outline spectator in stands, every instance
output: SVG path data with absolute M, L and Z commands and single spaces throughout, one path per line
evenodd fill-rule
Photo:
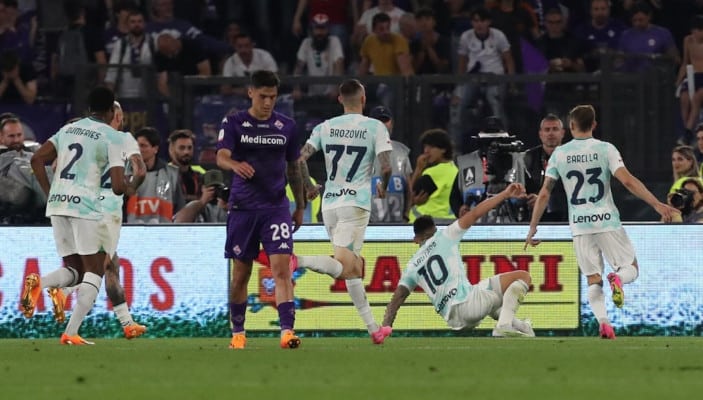
M 590 20 L 577 27 L 574 31 L 574 36 L 583 42 L 585 49 L 587 55 L 584 60 L 586 71 L 593 72 L 600 68 L 600 58 L 601 54 L 611 52 L 618 49 L 620 37 L 626 26 L 621 20 L 610 17 L 610 0 L 591 0 L 590 7 Z
M 377 6 L 370 8 L 363 12 L 363 13 L 355 25 L 352 40 L 352 44 L 357 47 L 363 44 L 367 36 L 368 36 L 375 31 L 375 16 L 381 13 L 388 15 L 389 31 L 396 34 L 400 32 L 399 21 L 401 17 L 406 11 L 394 5 L 392 0 L 379 0 Z
M 562 144 L 565 132 L 561 119 L 556 114 L 547 114 L 540 123 L 539 136 L 541 144 L 526 151 L 524 156 L 525 172 L 525 186 L 527 197 L 527 205 L 531 213 L 543 183 L 548 160 L 555 148 Z M 564 222 L 568 221 L 568 210 L 566 200 L 566 196 L 562 181 L 557 181 L 552 192 L 549 203 L 543 216 L 541 221 L 558 222 Z
M 393 222 L 400 223 L 409 221 L 408 215 L 412 200 L 412 191 L 409 187 L 413 171 L 409 158 L 410 149 L 404 144 L 395 140 L 391 140 L 392 149 L 390 154 L 391 176 L 385 197 L 381 199 L 376 196 L 376 184 L 382 182 L 380 161 L 376 160 L 372 180 L 372 198 L 370 218 L 370 222 L 380 223 L 385 222 Z M 391 137 L 393 132 L 393 117 L 391 111 L 386 107 L 381 105 L 373 108 L 369 113 L 369 117 L 379 120 L 385 125 Z
M 549 65 L 548 73 L 553 74 L 580 72 L 584 71 L 583 50 L 581 42 L 567 31 L 565 18 L 560 8 L 554 8 L 547 11 L 545 18 L 546 32 L 536 41 L 536 46 L 548 61 Z M 573 84 L 548 82 L 545 86 L 545 100 L 547 112 L 562 115 L 568 112 L 572 107 L 571 103 L 579 103 L 575 96 L 582 97 L 581 91 Z
M 668 193 L 673 193 L 682 186 L 683 182 L 686 178 L 693 177 L 700 178 L 699 167 L 692 147 L 685 145 L 681 145 L 675 147 L 672 151 L 672 161 L 673 183 Z
M 458 51 L 459 57 L 457 71 L 462 74 L 467 73 L 471 74 L 480 73 L 502 75 L 515 73 L 515 67 L 507 38 L 500 30 L 492 27 L 491 15 L 484 7 L 472 11 L 472 28 L 461 35 Z M 469 132 L 471 124 L 468 117 L 468 108 L 473 106 L 479 96 L 484 96 L 490 108 L 490 113 L 500 119 L 504 127 L 508 125 L 504 109 L 504 102 L 506 94 L 506 84 L 475 85 L 470 83 L 457 86 L 452 101 L 452 105 L 457 111 L 452 113 L 450 133 L 454 143 L 464 143 L 468 141 L 464 136 Z
M 198 199 L 202 193 L 202 175 L 206 172 L 201 166 L 192 164 L 194 151 L 195 139 L 193 132 L 187 129 L 179 129 L 172 132 L 168 137 L 169 147 L 170 165 L 177 167 L 180 174 L 179 181 L 186 201 L 190 201 Z
M 179 179 L 179 172 L 178 167 L 170 165 L 157 157 L 160 143 L 160 134 L 154 127 L 144 127 L 135 133 L 135 137 L 138 143 L 141 154 L 147 169 L 147 174 L 144 181 L 134 196 L 129 196 L 126 202 L 127 223 L 138 223 L 151 224 L 172 222 L 173 217 L 185 204 L 184 197 Z
M 178 84 L 182 76 L 196 75 L 203 77 L 211 76 L 211 69 L 209 61 L 196 42 L 190 39 L 183 37 L 179 39 L 167 33 L 163 33 L 156 39 L 156 47 L 157 51 L 154 60 L 157 73 L 157 86 L 160 93 L 165 97 L 169 97 L 171 93 L 170 84 Z
M 523 69 L 521 46 L 521 39 L 531 41 L 536 40 L 540 35 L 535 14 L 531 7 L 527 3 L 522 0 L 500 0 L 493 2 L 496 4 L 490 8 L 491 16 L 491 26 L 496 29 L 500 30 L 506 37 L 510 45 L 510 49 L 514 62 L 516 72 L 521 73 Z
M 106 54 L 108 58 L 110 58 L 116 44 L 129 33 L 130 28 L 128 20 L 132 11 L 139 10 L 135 2 L 131 0 L 116 0 L 112 8 L 112 12 L 114 13 L 114 21 L 109 28 L 105 29 L 104 36 Z
M 235 39 L 234 45 L 235 53 L 225 61 L 222 71 L 222 75 L 226 77 L 249 77 L 254 71 L 261 70 L 266 70 L 274 72 L 278 72 L 278 66 L 274 58 L 269 51 L 259 48 L 255 48 L 255 44 L 249 34 L 242 32 Z M 232 85 L 225 85 L 220 89 L 224 95 L 233 94 L 246 95 L 246 88 L 242 87 L 232 88 Z
M 408 43 L 411 60 L 413 60 L 415 56 L 420 50 L 420 46 L 419 33 L 415 16 L 411 13 L 404 13 L 399 20 L 399 24 L 400 34 L 406 39 Z
M 699 124 L 695 130 L 695 136 L 697 145 L 695 151 L 696 160 L 700 167 L 699 173 L 703 178 L 703 124 Z
M 672 36 L 669 30 L 663 27 L 651 24 L 651 17 L 652 11 L 651 6 L 644 2 L 639 2 L 630 8 L 631 20 L 632 28 L 625 30 L 620 38 L 619 49 L 626 54 L 635 55 L 645 55 L 649 56 L 662 55 L 668 56 L 673 60 L 675 64 L 679 64 L 681 60 Z M 650 65 L 649 61 L 640 57 L 628 57 L 625 61 L 624 70 L 632 72 L 637 72 L 647 69 Z
M 683 136 L 678 139 L 678 144 L 691 144 L 693 134 L 693 130 L 698 124 L 700 118 L 701 106 L 703 103 L 703 16 L 697 15 L 692 19 L 691 26 L 691 33 L 683 40 L 683 62 L 681 63 L 677 80 L 682 119 L 685 130 Z M 692 76 L 688 76 L 687 69 L 690 64 L 693 73 Z M 689 90 L 689 84 L 693 90 L 693 94 Z
M 361 48 L 361 61 L 359 66 L 358 75 L 363 76 L 369 74 L 372 70 L 374 75 L 380 76 L 391 75 L 396 75 L 409 76 L 413 74 L 412 64 L 409 53 L 408 41 L 401 35 L 390 31 L 391 19 L 386 13 L 376 13 L 373 18 L 373 33 L 366 37 Z
M 105 80 L 106 84 L 116 93 L 119 98 L 142 98 L 148 92 L 146 86 L 149 79 L 144 74 L 153 72 L 145 68 L 140 68 L 139 65 L 153 65 L 155 53 L 154 43 L 146 34 L 144 16 L 140 10 L 132 9 L 128 11 L 129 16 L 128 21 L 129 26 L 128 34 L 117 41 L 114 45 L 114 50 L 110 56 L 109 64 L 117 64 L 126 65 L 122 67 L 112 67 L 108 69 Z
M 85 8 L 80 0 L 65 0 L 64 5 L 64 10 L 69 21 L 67 29 L 60 34 L 57 44 L 57 51 L 52 55 L 51 72 L 51 77 L 57 87 L 57 94 L 64 96 L 73 96 L 75 81 L 83 77 L 76 77 L 80 73 L 85 73 L 82 67 L 89 64 L 105 65 L 107 61 L 103 38 L 103 32 L 86 25 Z M 103 82 L 105 73 L 103 68 L 86 72 L 90 74 L 85 81 Z
M 28 64 L 32 62 L 35 54 L 34 49 L 34 40 L 36 33 L 36 20 L 34 24 L 21 24 L 18 20 L 18 0 L 0 0 L 0 51 L 13 49 L 18 55 L 22 64 Z
M 683 178 L 681 188 L 675 193 L 670 193 L 667 197 L 667 203 L 681 211 L 681 215 L 671 221 L 673 222 L 694 223 L 703 223 L 703 183 L 700 178 L 693 177 Z
M 327 15 L 329 19 L 328 26 L 329 34 L 337 37 L 342 45 L 343 53 L 349 55 L 350 36 L 349 21 L 357 21 L 359 17 L 357 0 L 338 0 L 333 2 L 328 0 L 298 0 L 292 24 L 292 30 L 293 34 L 299 37 L 305 35 L 305 30 L 308 25 L 306 21 L 302 21 L 303 14 L 306 10 L 311 24 L 315 15 L 322 14 Z
M 152 8 L 152 17 L 147 26 L 147 31 L 153 36 L 155 40 L 162 34 L 167 33 L 176 39 L 186 40 L 192 40 L 195 45 L 209 57 L 216 57 L 227 53 L 230 49 L 228 45 L 222 41 L 205 34 L 198 28 L 194 26 L 189 22 L 175 17 L 173 0 L 155 0 L 151 2 Z
M 32 172 L 30 161 L 33 154 L 25 148 L 25 141 L 22 122 L 15 116 L 4 113 L 5 117 L 0 120 L 0 144 L 6 149 L 0 155 L 0 223 L 7 224 L 47 223 L 44 214 L 44 209 L 46 202 L 46 197 L 43 192 Z M 47 166 L 47 174 L 50 180 L 52 173 L 51 168 Z
M 297 61 L 294 71 L 294 75 L 301 75 L 305 70 L 308 76 L 340 76 L 344 74 L 344 55 L 342 46 L 338 38 L 330 34 L 329 25 L 329 17 L 325 14 L 316 14 L 312 20 L 311 35 L 303 40 L 298 50 Z M 326 96 L 334 99 L 337 95 L 337 85 L 310 85 L 307 94 L 311 96 Z M 293 92 L 294 98 L 300 98 L 302 93 L 298 85 Z
M 417 25 L 419 32 L 419 49 L 413 56 L 413 68 L 417 74 L 443 74 L 450 72 L 450 57 L 451 45 L 449 39 L 439 33 L 435 30 L 436 22 L 434 12 L 431 8 L 421 8 L 415 14 Z
M 222 171 L 218 170 L 209 170 L 203 174 L 203 180 L 202 193 L 199 199 L 193 200 L 189 202 L 180 210 L 174 216 L 174 223 L 223 223 L 227 221 L 227 216 L 229 189 L 225 185 Z
M 412 204 L 409 214 L 409 222 L 414 222 L 416 218 L 426 214 L 432 216 L 437 223 L 447 223 L 453 221 L 455 216 L 451 208 L 450 199 L 458 170 L 453 160 L 453 147 L 449 134 L 441 129 L 430 129 L 421 135 L 420 142 L 424 151 L 418 156 L 410 185 L 413 191 Z
M 14 50 L 5 50 L 0 55 L 0 73 L 3 77 L 0 81 L 0 103 L 14 103 L 33 104 L 36 99 L 37 93 L 37 75 L 31 64 L 22 64 L 18 55 Z

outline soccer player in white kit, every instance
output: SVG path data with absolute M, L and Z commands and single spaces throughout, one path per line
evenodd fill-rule
M 381 181 L 376 185 L 379 198 L 385 197 L 391 173 L 390 156 L 392 148 L 388 130 L 380 121 L 362 115 L 366 99 L 364 87 L 357 79 L 350 79 L 340 84 L 338 101 L 344 106 L 344 114 L 321 123 L 314 128 L 309 139 L 302 149 L 300 161 L 304 163 L 312 155 L 320 149 L 324 153 L 327 175 L 322 203 L 322 213 L 326 229 L 334 248 L 334 258 L 323 256 L 297 256 L 298 265 L 332 277 L 345 279 L 347 290 L 374 343 L 380 345 L 390 332 L 383 329 L 375 322 L 365 292 L 362 279 L 363 260 L 360 255 L 366 228 L 369 222 L 371 205 L 371 181 L 374 161 L 378 158 L 381 168 Z M 310 180 L 304 176 L 304 181 Z
M 575 253 L 580 270 L 587 278 L 587 296 L 593 312 L 599 323 L 599 334 L 602 339 L 615 339 L 615 333 L 608 318 L 604 298 L 602 277 L 604 270 L 603 255 L 615 271 L 606 275 L 612 290 L 612 301 L 618 307 L 622 307 L 624 302 L 623 284 L 632 283 L 638 276 L 638 266 L 634 249 L 621 223 L 618 209 L 614 203 L 610 187 L 611 176 L 615 177 L 632 193 L 654 208 L 662 217 L 663 221 L 670 222 L 678 210 L 660 201 L 646 188 L 644 184 L 627 170 L 617 149 L 612 144 L 593 138 L 592 133 L 596 126 L 595 111 L 591 105 L 579 105 L 569 112 L 569 123 L 573 140 L 556 148 L 549 159 L 543 184 L 536 201 L 525 245 L 537 246 L 540 241 L 533 238 L 537 231 L 537 226 L 544 212 L 556 180 L 562 179 L 567 197 L 569 219 Z
M 443 230 L 438 231 L 431 216 L 424 215 L 417 218 L 413 224 L 415 236 L 413 240 L 421 246 L 408 263 L 402 274 L 397 287 L 385 312 L 383 327 L 389 329 L 395 320 L 398 310 L 416 287 L 420 286 L 429 298 L 435 310 L 447 323 L 450 328 L 457 330 L 475 328 L 487 315 L 498 320 L 492 334 L 497 337 L 533 337 L 535 334 L 529 322 L 515 318 L 515 314 L 529 289 L 531 277 L 528 271 L 516 270 L 492 276 L 473 285 L 468 281 L 458 245 L 469 228 L 484 215 L 509 198 L 521 198 L 525 196 L 525 189 L 521 184 L 513 183 L 500 193 L 481 202 Z
M 127 184 L 124 174 L 124 163 L 121 153 L 124 135 L 108 125 L 113 118 L 114 94 L 109 88 L 97 87 L 89 95 L 90 116 L 64 126 L 44 144 L 32 157 L 31 165 L 38 182 L 47 195 L 47 215 L 51 220 L 58 252 L 64 260 L 65 266 L 47 275 L 44 283 L 46 287 L 63 287 L 76 285 L 80 281 L 77 302 L 70 319 L 60 340 L 61 344 L 81 345 L 94 344 L 78 336 L 78 330 L 84 318 L 93 306 L 102 282 L 104 254 L 104 248 L 109 245 L 107 228 L 103 220 L 102 209 L 100 202 L 100 189 L 106 170 L 112 182 L 112 191 L 119 196 L 123 193 Z M 26 317 L 32 317 L 42 286 L 39 276 L 31 274 L 26 278 L 20 305 Z M 44 166 L 57 159 L 56 172 L 50 185 Z
M 113 310 L 120 322 L 125 338 L 132 339 L 140 336 L 146 332 L 146 327 L 135 322 L 132 317 L 127 304 L 124 291 L 119 278 L 119 258 L 116 253 L 122 223 L 123 205 L 123 196 L 112 193 L 110 178 L 104 175 L 106 179 L 102 182 L 100 198 L 103 216 L 108 232 L 108 244 L 105 248 L 106 257 L 104 266 L 105 270 L 104 277 L 106 292 L 113 306 Z M 124 136 L 122 155 L 125 165 L 131 165 L 132 178 L 125 190 L 125 195 L 133 195 L 144 179 L 146 169 L 140 153 L 138 144 L 130 132 L 121 132 Z M 49 287 L 48 293 L 53 305 L 54 317 L 58 323 L 63 323 L 65 316 L 64 308 L 67 296 L 78 288 L 73 286 L 68 288 Z M 110 125 L 114 129 L 120 131 L 123 126 L 124 113 L 119 102 L 114 101 L 114 115 Z M 43 286 L 46 287 L 46 281 L 42 280 Z

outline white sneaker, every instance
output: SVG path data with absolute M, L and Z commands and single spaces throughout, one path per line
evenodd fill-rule
M 527 337 L 535 337 L 536 335 L 532 327 L 532 321 L 528 318 L 527 318 L 523 320 L 522 321 L 524 325 L 522 330 L 519 331 L 523 332 Z
M 528 334 L 522 332 L 516 329 L 511 326 L 501 325 L 496 325 L 492 333 L 492 337 L 528 337 Z

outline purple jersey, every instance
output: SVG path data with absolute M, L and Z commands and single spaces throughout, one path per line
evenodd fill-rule
M 299 148 L 295 123 L 292 119 L 280 113 L 274 111 L 268 120 L 258 120 L 252 116 L 245 110 L 228 116 L 223 120 L 216 149 L 230 149 L 232 159 L 238 161 L 245 161 L 251 165 L 256 172 L 251 179 L 244 179 L 233 173 L 229 201 L 230 207 L 238 209 L 262 209 L 282 207 L 288 209 L 289 205 L 285 190 L 287 162 L 295 161 L 299 156 Z

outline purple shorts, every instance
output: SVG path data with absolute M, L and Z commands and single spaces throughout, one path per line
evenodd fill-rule
M 292 230 L 293 226 L 290 212 L 288 208 L 278 209 L 250 210 L 230 210 L 227 223 L 227 236 L 225 246 L 225 258 L 231 258 L 246 261 L 254 260 L 258 255 L 261 244 L 268 255 L 277 254 L 292 254 L 293 247 Z

